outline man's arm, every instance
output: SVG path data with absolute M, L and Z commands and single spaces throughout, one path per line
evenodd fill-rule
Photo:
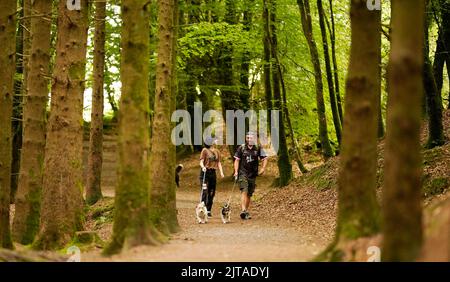
M 239 159 L 235 157 L 234 166 L 234 176 L 236 177 L 238 176 L 238 172 L 240 159 Z
M 259 173 L 259 175 L 263 175 L 264 174 L 267 163 L 268 158 L 266 156 L 263 160 L 262 158 L 262 167 Z

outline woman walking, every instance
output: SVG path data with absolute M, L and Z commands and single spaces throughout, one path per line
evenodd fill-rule
M 200 159 L 200 168 L 201 166 L 200 176 L 199 176 L 201 185 L 206 184 L 208 189 L 202 191 L 202 200 L 205 204 L 207 208 L 208 213 L 208 217 L 211 217 L 211 211 L 215 194 L 216 186 L 216 170 L 219 169 L 220 174 L 223 179 L 224 175 L 221 163 L 221 155 L 218 149 L 216 148 L 217 144 L 217 138 L 208 137 L 205 141 L 205 145 L 201 152 Z

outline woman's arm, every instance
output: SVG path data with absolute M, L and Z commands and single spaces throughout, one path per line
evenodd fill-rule
M 200 166 L 204 172 L 206 169 L 206 167 L 205 167 L 203 159 L 201 159 L 200 162 Z

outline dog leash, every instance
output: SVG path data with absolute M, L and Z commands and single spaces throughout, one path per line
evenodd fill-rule
M 203 202 L 202 201 L 204 190 L 207 190 L 207 188 L 205 188 L 205 183 L 206 171 L 204 171 L 204 174 L 202 182 L 200 197 L 200 199 L 199 203 Z
M 229 206 L 231 201 L 231 198 L 233 194 L 237 181 L 237 179 L 239 178 L 235 177 L 233 182 L 233 186 L 227 202 L 228 207 Z

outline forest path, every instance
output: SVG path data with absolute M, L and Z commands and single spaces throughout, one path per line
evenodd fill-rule
M 240 194 L 237 185 L 234 189 L 231 202 L 232 206 L 231 222 L 227 224 L 222 223 L 219 212 L 222 205 L 228 198 L 233 188 L 233 182 L 231 177 L 218 179 L 215 199 L 212 211 L 213 216 L 207 224 L 197 224 L 195 216 L 195 207 L 199 200 L 200 193 L 198 156 L 194 155 L 182 160 L 184 168 L 181 174 L 181 186 L 177 192 L 177 200 L 178 218 L 181 231 L 172 235 L 168 243 L 158 246 L 142 246 L 124 251 L 120 254 L 107 258 L 101 256 L 99 250 L 89 252 L 82 255 L 82 261 L 240 261 L 303 261 L 310 260 L 326 246 L 327 241 L 316 236 L 302 234 L 301 230 L 290 222 L 281 220 L 277 222 L 259 216 L 257 211 L 262 208 L 275 209 L 269 206 L 256 209 L 250 209 L 253 218 L 249 220 L 241 220 L 239 216 L 240 207 Z M 266 174 L 257 178 L 257 187 L 254 197 L 256 206 L 261 197 L 272 190 L 271 184 L 276 175 L 275 162 L 270 162 Z M 229 158 L 224 160 L 225 175 L 230 175 L 232 171 L 232 160 Z M 114 192 L 108 188 L 105 194 L 110 195 Z

